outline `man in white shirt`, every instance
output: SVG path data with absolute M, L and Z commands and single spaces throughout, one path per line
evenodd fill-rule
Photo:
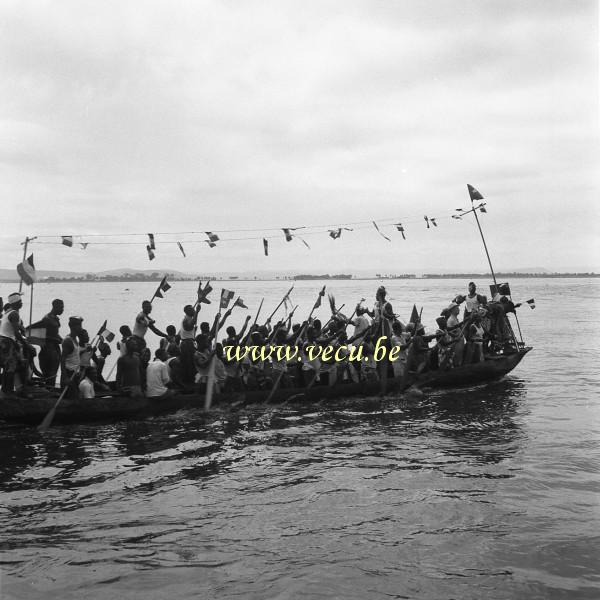
M 95 367 L 87 367 L 84 372 L 85 376 L 79 383 L 79 397 L 84 400 L 91 399 L 95 399 L 95 391 L 94 384 L 97 380 L 97 371 Z
M 168 357 L 167 352 L 163 349 L 157 349 L 155 353 L 155 357 L 154 361 L 148 364 L 146 371 L 146 396 L 149 398 L 162 398 L 170 395 L 174 392 L 166 386 L 171 382 L 169 371 L 169 366 L 165 363 Z

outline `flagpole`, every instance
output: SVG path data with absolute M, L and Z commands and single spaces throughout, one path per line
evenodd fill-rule
M 34 284 L 32 281 L 31 286 L 30 302 L 29 313 L 29 331 L 31 334 L 32 314 L 33 308 L 34 288 Z
M 478 209 L 474 207 L 474 201 L 471 196 L 472 210 L 475 217 L 476 221 L 481 237 L 484 247 L 490 269 L 494 283 L 497 289 L 497 283 L 495 274 L 492 265 L 490 257 L 487 246 L 477 214 Z

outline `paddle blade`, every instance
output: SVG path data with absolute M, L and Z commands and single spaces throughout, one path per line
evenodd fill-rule
M 46 431 L 50 426 L 54 418 L 56 410 L 56 405 L 54 405 L 46 415 L 42 422 L 38 425 L 37 430 L 42 433 Z
M 215 358 L 213 357 L 210 364 L 209 368 L 209 372 L 207 380 L 207 388 L 205 397 L 204 410 L 209 411 L 211 406 L 214 392 L 215 380 Z

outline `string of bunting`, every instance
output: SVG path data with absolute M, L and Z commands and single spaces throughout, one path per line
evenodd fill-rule
M 270 240 L 278 239 L 278 235 L 264 235 L 222 238 L 219 234 L 211 231 L 191 231 L 187 232 L 129 233 L 66 235 L 61 236 L 61 244 L 72 248 L 76 237 L 81 248 L 85 250 L 90 245 L 136 245 L 142 243 L 136 241 L 88 240 L 92 238 L 132 237 L 142 235 L 148 236 L 145 244 L 149 261 L 156 259 L 157 245 L 176 244 L 183 257 L 188 257 L 183 244 L 191 244 L 206 243 L 210 249 L 217 247 L 217 242 L 256 240 L 262 241 L 264 255 L 268 257 Z M 419 222 L 419 218 L 408 217 L 399 222 L 396 218 L 390 218 L 350 223 L 341 223 L 333 225 L 307 225 L 292 227 L 244 229 L 235 229 L 219 231 L 220 234 L 231 233 L 281 231 L 287 243 L 297 239 L 310 250 L 312 248 L 304 238 L 305 236 L 326 234 L 334 240 L 340 239 L 344 231 L 352 232 L 373 227 L 380 236 L 388 242 L 393 241 L 381 228 L 393 228 L 401 235 L 403 240 L 407 240 L 405 225 Z M 447 217 L 423 216 L 426 229 L 438 228 L 438 221 L 445 219 L 459 220 L 469 213 L 476 211 L 487 213 L 484 197 L 477 189 L 468 184 L 467 186 L 472 205 L 471 209 L 457 208 Z M 179 236 L 203 234 L 203 239 L 158 240 L 156 236 Z M 57 242 L 35 241 L 40 244 L 53 244 Z M 48 239 L 55 236 L 37 236 Z M 297 230 L 303 230 L 302 235 L 297 234 Z M 83 238 L 87 241 L 78 241 Z

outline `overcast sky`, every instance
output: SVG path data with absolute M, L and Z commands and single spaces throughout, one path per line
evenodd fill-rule
M 496 268 L 545 267 L 554 271 L 574 268 L 600 271 L 598 172 L 598 6 L 596 1 L 336 1 L 82 1 L 0 1 L 0 182 L 3 208 L 0 267 L 12 267 L 22 258 L 19 243 L 26 235 L 53 235 L 32 246 L 37 269 L 99 270 L 123 267 L 204 271 L 262 269 L 337 272 L 370 269 L 387 272 L 487 269 L 485 258 L 473 220 L 450 220 L 453 209 L 469 205 L 467 182 L 479 189 L 488 203 L 482 222 Z M 143 236 L 74 238 L 91 242 L 86 250 L 61 246 L 59 235 L 207 231 L 217 232 L 222 238 L 254 237 L 259 239 L 220 243 L 211 250 L 197 234 L 157 235 L 156 260 L 148 262 Z M 304 231 L 310 249 L 276 231 L 221 233 L 225 230 L 270 228 L 367 222 L 333 240 L 324 228 Z M 272 236 L 269 258 L 263 255 L 262 235 Z M 428 230 L 422 215 L 437 217 L 439 227 Z M 405 225 L 406 242 L 391 225 L 396 219 Z M 368 222 L 379 219 L 389 243 Z M 179 240 L 189 256 L 183 258 L 174 242 Z M 98 245 L 101 240 L 138 243 Z

